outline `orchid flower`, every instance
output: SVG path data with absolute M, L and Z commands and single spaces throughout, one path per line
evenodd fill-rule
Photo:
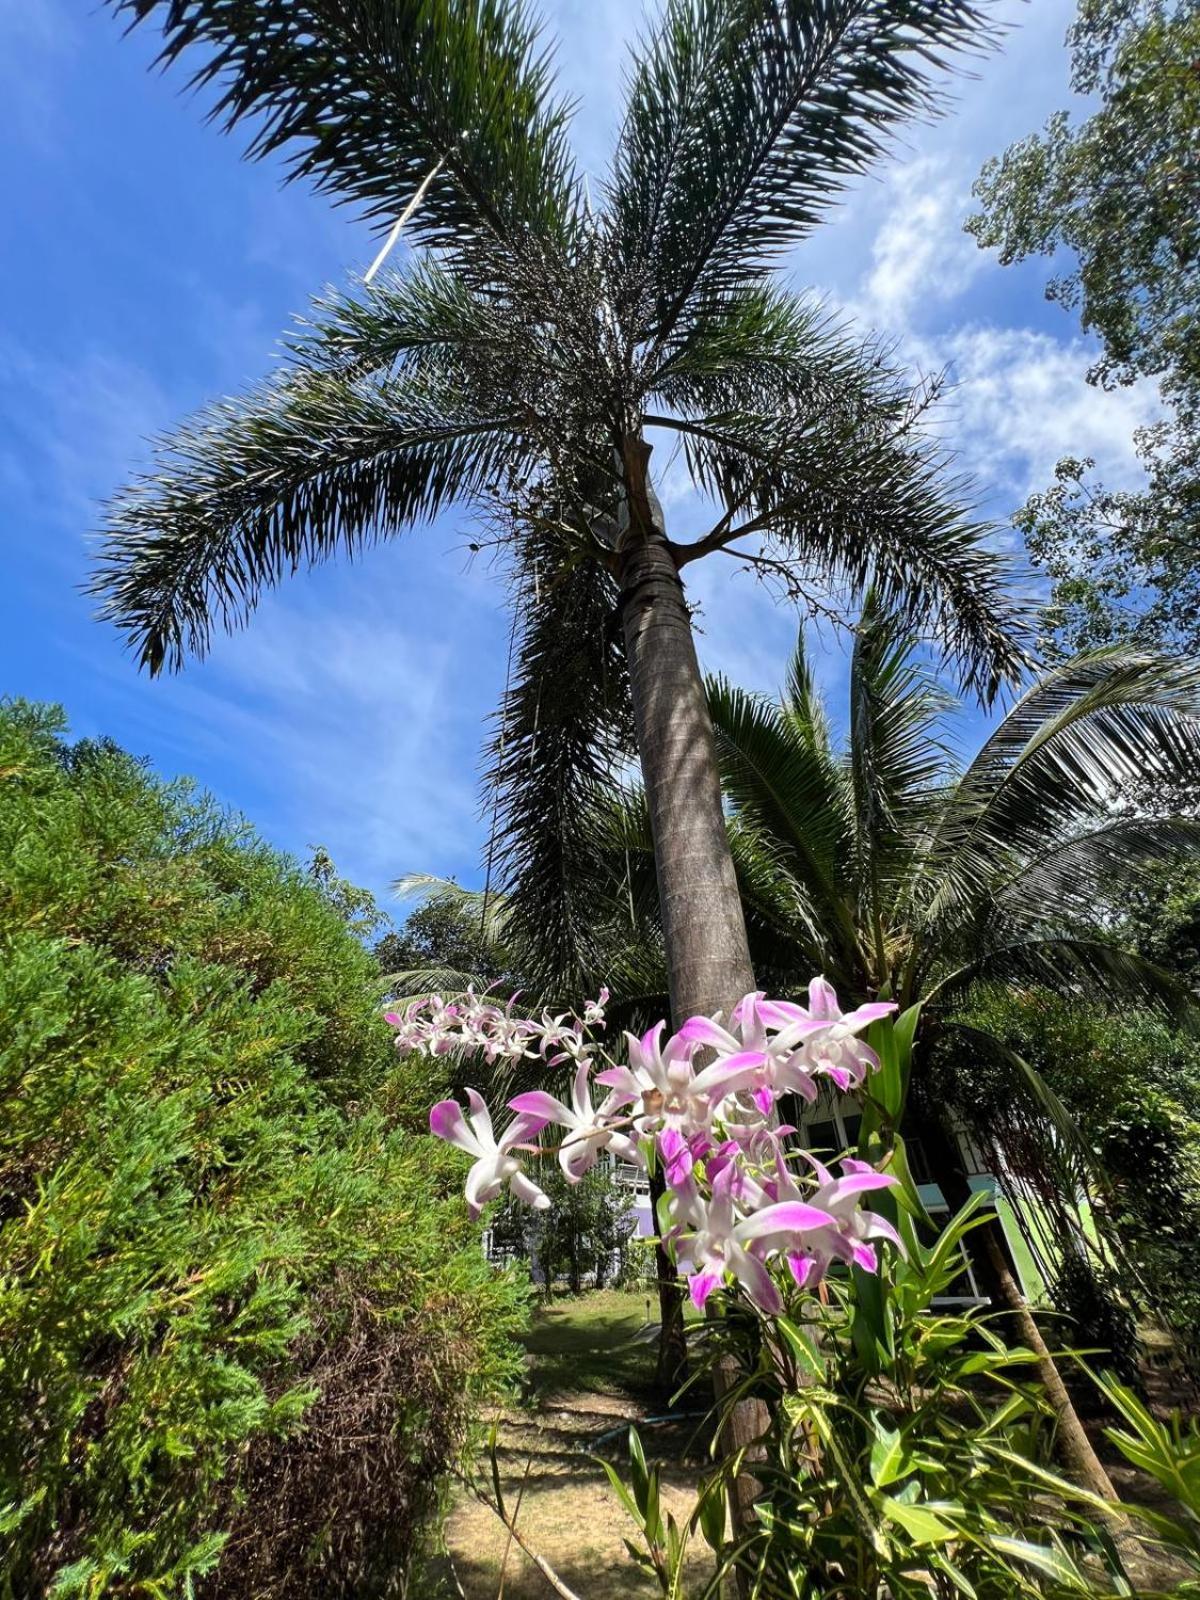
M 837 1177 L 806 1151 L 814 1176 L 802 1184 L 788 1166 L 788 1138 L 796 1129 L 772 1124 L 773 1101 L 788 1091 L 813 1101 L 817 1075 L 827 1075 L 843 1089 L 859 1084 L 879 1061 L 858 1036 L 869 1024 L 896 1011 L 893 1003 L 876 1001 L 843 1013 L 831 984 L 818 977 L 809 986 L 808 1007 L 751 992 L 734 1009 L 727 1028 L 717 1016 L 691 1018 L 669 1038 L 662 1021 L 639 1038 L 626 1034 L 626 1059 L 593 1075 L 610 1092 L 598 1105 L 592 1100 L 593 1061 L 601 1049 L 589 1033 L 603 1023 L 607 989 L 581 1015 L 544 1011 L 539 1019 L 513 1016 L 513 1000 L 501 1007 L 470 991 L 449 1003 L 432 996 L 390 1016 L 400 1047 L 429 1053 L 478 1052 L 490 1062 L 541 1058 L 547 1066 L 576 1063 L 569 1098 L 540 1089 L 519 1094 L 509 1104 L 517 1116 L 498 1139 L 482 1096 L 468 1089 L 469 1117 L 454 1099 L 443 1101 L 431 1111 L 431 1130 L 473 1157 L 465 1188 L 472 1217 L 507 1186 L 523 1202 L 544 1209 L 549 1200 L 523 1172 L 516 1150 L 552 1121 L 567 1130 L 557 1152 L 568 1182 L 578 1182 L 606 1151 L 640 1167 L 655 1148 L 667 1182 L 662 1241 L 676 1253 L 698 1307 L 732 1275 L 764 1314 L 778 1313 L 783 1302 L 768 1262 L 781 1256 L 800 1285 L 816 1282 L 834 1259 L 877 1271 L 877 1240 L 904 1245 L 888 1219 L 862 1208 L 863 1196 L 897 1182 L 863 1162 L 846 1159 Z M 694 1063 L 701 1050 L 711 1055 L 700 1071 Z
M 731 1274 L 740 1282 L 759 1309 L 772 1316 L 782 1310 L 782 1298 L 762 1258 L 751 1250 L 780 1248 L 779 1241 L 792 1242 L 805 1233 L 826 1231 L 833 1219 L 810 1202 L 792 1201 L 769 1205 L 740 1220 L 735 1213 L 733 1197 L 733 1169 L 731 1165 L 714 1181 L 712 1197 L 702 1209 L 701 1221 L 694 1232 L 681 1234 L 677 1245 L 694 1305 L 702 1308 L 710 1294 Z
M 634 1126 L 641 1135 L 665 1127 L 696 1129 L 706 1127 L 711 1119 L 713 1106 L 691 1064 L 694 1047 L 677 1034 L 662 1043 L 666 1024 L 661 1021 L 640 1038 L 626 1033 L 628 1064 L 598 1072 L 597 1081 L 614 1090 L 614 1101 L 624 1106 L 641 1106 L 634 1119 Z
M 512 1154 L 512 1148 L 538 1133 L 546 1120 L 528 1115 L 515 1118 L 497 1140 L 486 1103 L 476 1090 L 469 1088 L 465 1091 L 471 1108 L 470 1117 L 466 1116 L 457 1101 L 450 1099 L 439 1102 L 430 1111 L 430 1129 L 434 1135 L 463 1150 L 475 1158 L 465 1183 L 465 1195 L 472 1220 L 477 1219 L 484 1205 L 497 1198 L 506 1184 L 518 1199 L 536 1209 L 548 1209 L 549 1198 L 522 1172 L 520 1160 Z
M 843 1091 L 860 1086 L 869 1070 L 877 1070 L 880 1062 L 874 1051 L 855 1036 L 863 1029 L 898 1010 L 895 1002 L 869 1002 L 848 1013 L 842 1013 L 836 992 L 824 977 L 816 977 L 809 985 L 809 1006 L 805 1008 L 791 1002 L 762 1001 L 758 1009 L 765 1023 L 783 1030 L 776 1038 L 804 1038 L 803 1053 L 813 1071 L 825 1074 Z
M 509 1102 L 510 1109 L 536 1119 L 540 1123 L 553 1122 L 568 1128 L 568 1135 L 559 1148 L 559 1162 L 568 1181 L 576 1184 L 594 1164 L 603 1150 L 608 1149 L 624 1160 L 640 1167 L 644 1166 L 644 1159 L 636 1144 L 610 1124 L 617 1107 L 618 1096 L 611 1095 L 598 1107 L 593 1107 L 589 1084 L 590 1067 L 585 1061 L 576 1069 L 570 1105 L 543 1091 L 531 1091 L 517 1096 Z
M 893 1175 L 879 1172 L 867 1163 L 850 1157 L 841 1162 L 841 1176 L 836 1177 L 820 1162 L 807 1152 L 802 1152 L 816 1172 L 818 1188 L 807 1197 L 810 1204 L 829 1214 L 834 1228 L 813 1241 L 817 1248 L 813 1252 L 817 1277 L 822 1274 L 830 1258 L 836 1258 L 873 1273 L 878 1269 L 877 1255 L 872 1240 L 885 1239 L 894 1245 L 902 1256 L 907 1255 L 903 1241 L 892 1223 L 877 1213 L 863 1210 L 860 1203 L 866 1193 L 893 1187 L 900 1181 Z

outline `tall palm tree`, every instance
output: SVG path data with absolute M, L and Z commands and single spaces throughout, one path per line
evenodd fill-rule
M 549 893 L 567 954 L 587 949 L 586 906 L 567 903 L 573 819 L 595 780 L 611 769 L 616 730 L 629 713 L 650 806 L 674 1015 L 715 1010 L 752 986 L 750 957 L 722 813 L 715 750 L 680 572 L 694 560 L 746 545 L 790 571 L 859 587 L 870 581 L 905 615 L 926 619 L 971 686 L 988 695 L 1022 663 L 1004 567 L 969 516 L 898 375 L 770 276 L 782 253 L 809 233 L 845 184 L 877 159 L 902 121 L 937 108 L 931 77 L 986 36 L 980 7 L 958 0 L 669 0 L 629 67 L 624 121 L 594 210 L 567 145 L 568 116 L 520 0 L 109 0 L 118 13 L 161 28 L 165 61 L 196 51 L 195 81 L 218 87 L 214 114 L 229 126 L 251 119 L 253 156 L 284 152 L 290 171 L 381 224 L 402 223 L 412 250 L 403 269 L 323 301 L 281 373 L 250 394 L 210 409 L 161 445 L 155 470 L 114 500 L 95 589 L 152 673 L 206 649 L 214 625 L 244 622 L 263 590 L 304 565 L 355 551 L 459 504 L 502 519 L 518 609 L 517 674 L 498 735 L 497 770 L 507 868 L 537 892 L 513 914 L 544 918 Z M 669 537 L 648 469 L 655 430 L 678 439 L 694 483 L 716 502 L 714 526 L 687 540 Z

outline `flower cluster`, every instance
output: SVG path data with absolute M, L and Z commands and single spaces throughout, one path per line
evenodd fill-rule
M 896 1182 L 863 1162 L 847 1158 L 836 1176 L 793 1140 L 796 1130 L 779 1122 L 777 1102 L 790 1094 L 814 1102 L 823 1078 L 844 1091 L 860 1088 L 879 1061 L 860 1036 L 865 1027 L 895 1011 L 893 1003 L 875 1002 L 843 1014 L 832 986 L 821 977 L 810 984 L 807 1006 L 747 994 L 724 1026 L 721 1016 L 691 1018 L 670 1038 L 661 1022 L 640 1038 L 626 1034 L 625 1062 L 611 1063 L 593 1036 L 603 1024 L 607 990 L 578 1016 L 544 1014 L 526 1019 L 472 992 L 449 1005 L 432 997 L 387 1018 L 397 1029 L 397 1047 L 439 1055 L 454 1051 L 480 1053 L 490 1063 L 542 1058 L 548 1066 L 574 1065 L 568 1100 L 538 1089 L 509 1100 L 514 1117 L 498 1137 L 482 1095 L 468 1089 L 469 1115 L 453 1100 L 442 1101 L 430 1111 L 431 1131 L 473 1157 L 465 1192 L 473 1217 L 506 1188 L 530 1206 L 545 1208 L 550 1202 L 522 1168 L 522 1156 L 555 1150 L 568 1181 L 578 1182 L 605 1150 L 640 1167 L 659 1162 L 667 1192 L 660 1223 L 698 1306 L 731 1276 L 768 1315 L 783 1306 L 771 1265 L 786 1269 L 800 1286 L 814 1285 L 834 1260 L 877 1269 L 876 1239 L 902 1244 L 888 1220 L 862 1207 L 863 1196 Z M 541 1146 L 538 1138 L 551 1123 L 566 1131 L 557 1146 Z

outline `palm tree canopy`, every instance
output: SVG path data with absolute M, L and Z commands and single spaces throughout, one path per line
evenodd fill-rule
M 763 277 L 780 252 L 806 234 L 846 181 L 879 155 L 902 120 L 935 109 L 934 77 L 959 53 L 988 41 L 981 8 L 955 0 L 673 1 L 638 48 L 629 77 L 625 119 L 598 211 L 586 205 L 567 141 L 568 117 L 526 7 L 499 0 L 109 0 L 121 15 L 160 26 L 165 62 L 196 51 L 194 82 L 216 86 L 213 115 L 231 126 L 252 118 L 251 155 L 284 154 L 289 171 L 384 223 L 403 212 L 416 255 L 408 269 L 323 303 L 280 378 L 207 412 L 161 444 L 156 470 L 114 500 L 95 590 L 151 671 L 205 648 L 213 620 L 233 626 L 284 573 L 430 518 L 451 503 L 485 504 L 507 476 L 552 475 L 575 511 L 613 512 L 618 486 L 612 451 L 652 422 L 682 434 L 696 481 L 722 504 L 722 522 L 704 551 L 752 536 L 776 540 L 789 561 L 861 584 L 869 579 L 939 627 L 971 680 L 990 687 L 1019 668 L 1002 563 L 987 548 L 937 450 L 914 428 L 907 386 L 844 332 Z
M 1096 992 L 1125 1003 L 1142 1000 L 1184 1009 L 1187 1003 L 1164 973 L 1097 936 L 1097 922 L 1121 885 L 1137 878 L 1149 861 L 1200 855 L 1200 825 L 1186 819 L 1116 813 L 1117 786 L 1130 775 L 1157 776 L 1165 784 L 1200 773 L 1200 664 L 1109 649 L 1063 664 L 1043 676 L 1001 720 L 965 767 L 955 764 L 948 739 L 950 699 L 921 657 L 918 640 L 905 623 L 870 601 L 858 628 L 850 667 L 844 741 L 835 743 L 800 642 L 780 704 L 713 681 L 709 696 L 731 819 L 731 842 L 764 972 L 824 970 L 851 992 L 884 991 L 905 1004 L 937 998 L 944 1008 L 971 983 L 992 978 Z
M 669 0 L 633 50 L 619 135 L 594 208 L 570 150 L 570 119 L 535 20 L 521 0 L 108 0 L 122 18 L 159 29 L 164 63 L 189 59 L 220 123 L 249 130 L 249 149 L 386 228 L 402 221 L 409 250 L 400 267 L 318 301 L 274 379 L 205 411 L 158 444 L 152 469 L 113 499 L 92 591 L 151 673 L 206 650 L 214 628 L 241 625 L 266 588 L 304 567 L 395 536 L 456 506 L 487 519 L 509 552 L 516 599 L 515 674 L 497 722 L 489 781 L 498 878 L 516 919 L 545 932 L 545 970 L 586 973 L 596 962 L 576 885 L 587 862 L 579 844 L 598 784 L 621 762 L 630 708 L 616 610 L 629 442 L 665 429 L 714 511 L 710 529 L 670 545 L 677 568 L 715 551 L 772 562 L 794 582 L 874 589 L 952 657 L 961 683 L 988 698 L 1023 669 L 1025 631 L 1006 565 L 922 419 L 932 396 L 771 271 L 910 119 L 939 109 L 938 84 L 957 60 L 992 43 L 985 0 Z

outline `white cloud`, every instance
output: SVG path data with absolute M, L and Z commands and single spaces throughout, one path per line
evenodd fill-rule
M 937 303 L 954 299 L 966 289 L 985 264 L 979 249 L 962 231 L 966 186 L 944 157 L 927 156 L 888 170 L 883 183 L 888 207 L 871 246 L 872 267 L 862 280 L 859 304 L 862 319 L 867 325 L 888 330 L 908 326 L 918 311 L 924 317 L 937 310 Z
M 1155 387 L 1147 383 L 1107 393 L 1087 383 L 1086 374 L 1094 353 L 1081 339 L 1062 341 L 1033 329 L 977 324 L 958 328 L 929 344 L 928 351 L 945 361 L 958 385 L 949 402 L 951 436 L 962 451 L 964 462 L 980 479 L 1022 497 L 1050 482 L 1055 462 L 1064 455 L 1092 456 L 1109 481 L 1129 482 L 1138 472 L 1133 446 L 1134 429 L 1153 420 L 1160 408 Z

